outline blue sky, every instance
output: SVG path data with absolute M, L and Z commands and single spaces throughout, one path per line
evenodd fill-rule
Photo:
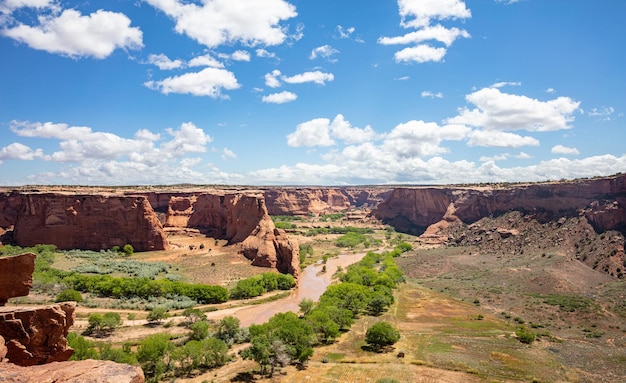
M 178 183 L 276 185 L 435 184 L 551 180 L 613 174 L 626 171 L 626 49 L 626 2 L 619 0 L 595 2 L 564 0 L 407 0 L 387 1 L 317 0 L 112 0 L 106 1 L 0 0 L 0 185 L 45 184 L 132 185 Z

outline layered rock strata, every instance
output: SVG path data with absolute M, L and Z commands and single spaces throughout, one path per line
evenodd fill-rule
M 16 218 L 13 236 L 19 246 L 33 246 L 40 243 L 53 244 L 60 249 L 82 249 L 98 250 L 131 244 L 136 251 L 162 250 L 168 247 L 166 236 L 148 200 L 141 196 L 89 195 L 54 193 L 38 193 L 24 195 Z
M 533 214 L 541 221 L 557 220 L 561 217 L 584 215 L 598 232 L 613 230 L 626 231 L 626 175 L 557 183 L 549 183 L 522 185 L 498 188 L 492 187 L 473 188 L 467 187 L 415 187 L 394 189 L 388 199 L 379 205 L 372 213 L 376 218 L 392 225 L 398 230 L 415 234 L 422 234 L 428 226 L 443 221 L 453 221 L 457 219 L 464 223 L 472 223 L 484 217 L 501 214 L 508 211 L 518 211 L 529 214 Z

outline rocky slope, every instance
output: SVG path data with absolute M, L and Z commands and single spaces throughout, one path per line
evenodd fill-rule
M 143 371 L 139 367 L 107 361 L 93 360 L 83 360 L 85 361 L 55 362 L 49 364 L 26 367 L 22 367 L 8 363 L 0 363 L 0 381 L 4 382 L 21 383 L 137 383 L 142 383 L 145 381 Z

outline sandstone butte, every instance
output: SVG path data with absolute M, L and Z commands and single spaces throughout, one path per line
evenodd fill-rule
M 0 382 L 47 383 L 73 383 L 84 382 L 103 383 L 107 382 L 132 383 L 144 383 L 143 371 L 137 367 L 105 361 L 86 361 L 66 362 L 74 352 L 68 346 L 66 336 L 75 319 L 75 301 L 45 306 L 0 306 Z M 1 289 L 3 296 L 8 298 L 27 295 L 32 284 L 32 272 L 34 268 L 35 255 L 31 253 L 21 255 L 0 258 L 0 280 L 3 286 L 18 286 L 15 288 Z

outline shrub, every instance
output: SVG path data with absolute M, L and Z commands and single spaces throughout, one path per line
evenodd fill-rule
M 525 326 L 518 326 L 518 327 L 515 332 L 516 335 L 520 341 L 521 342 L 527 344 L 532 344 L 535 339 L 535 335 L 536 334 L 531 331 Z
M 126 256 L 130 256 L 133 255 L 134 251 L 133 245 L 127 244 L 122 248 L 122 250 Z
M 82 302 L 83 300 L 82 295 L 78 291 L 71 289 L 66 289 L 59 293 L 56 298 L 54 302 L 65 302 L 69 301 Z
M 156 322 L 160 324 L 163 320 L 168 318 L 169 317 L 169 313 L 167 312 L 166 308 L 162 307 L 154 307 L 149 313 L 147 317 L 147 320 L 151 322 Z

